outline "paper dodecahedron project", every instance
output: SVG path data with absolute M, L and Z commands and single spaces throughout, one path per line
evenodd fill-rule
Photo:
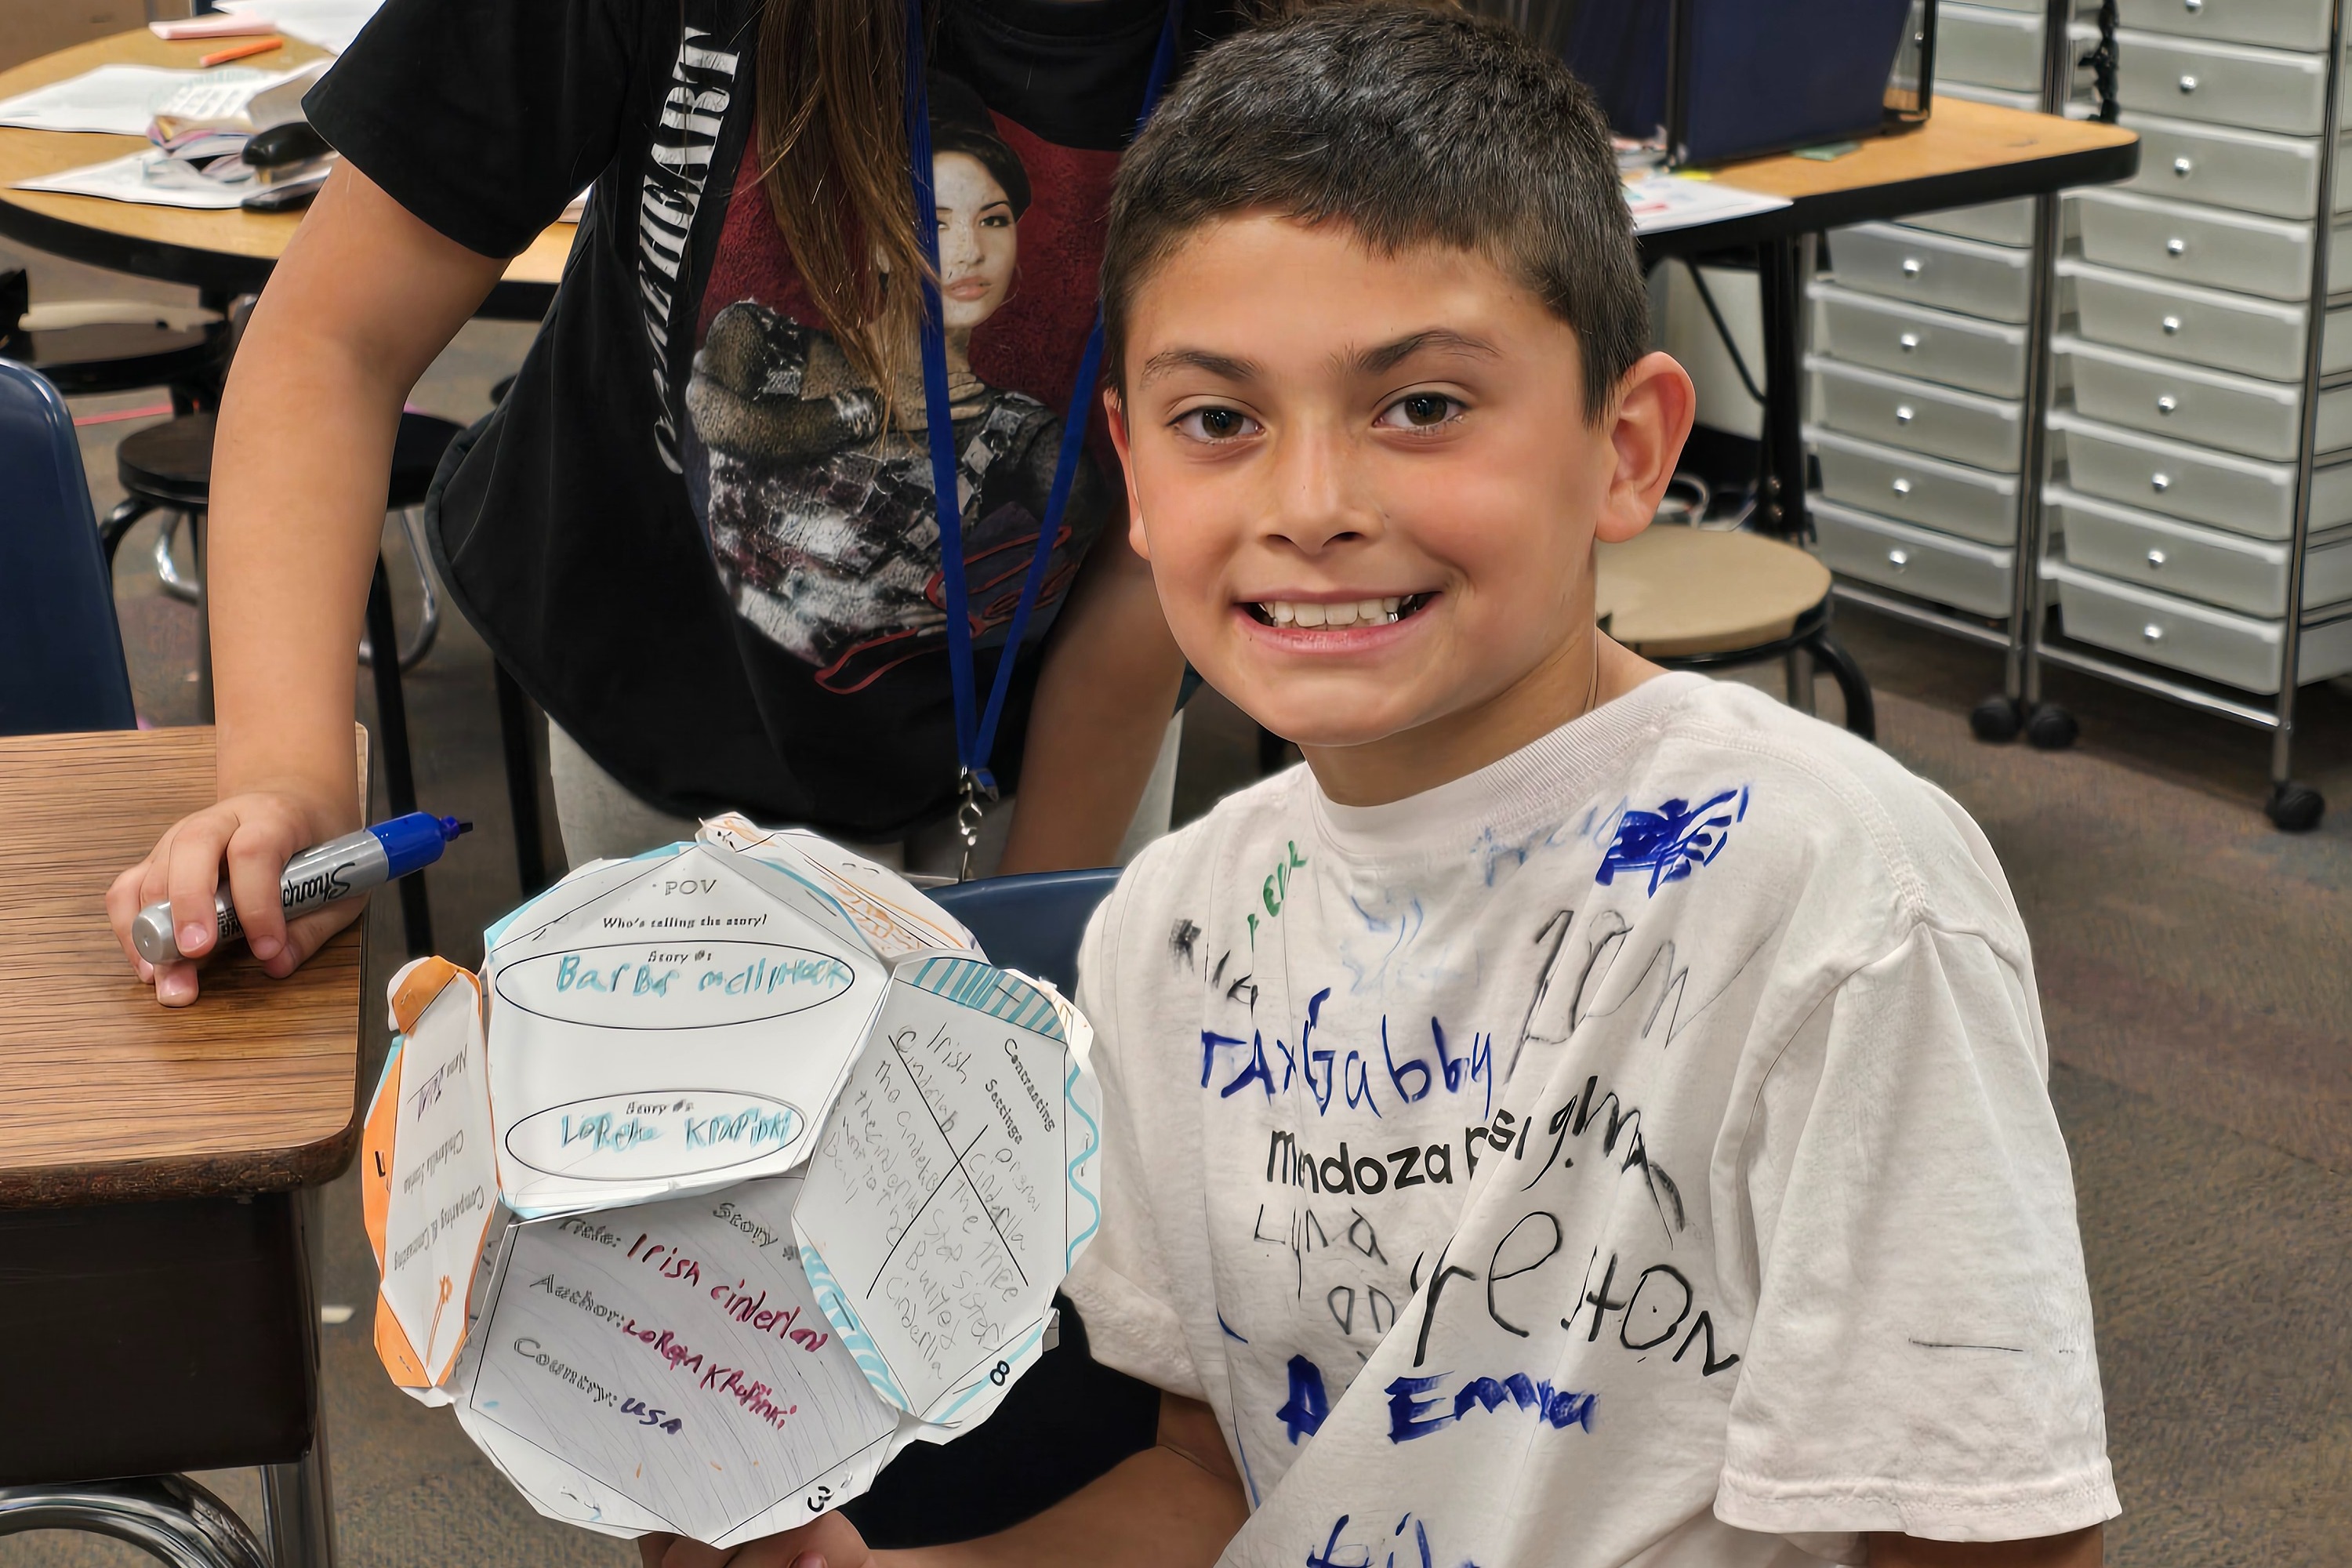
M 992 966 L 966 930 L 899 876 L 817 837 L 719 817 L 693 840 L 632 859 L 586 865 L 491 928 L 480 979 L 438 958 L 411 963 L 391 984 L 394 1043 L 366 1121 L 364 1214 L 382 1277 L 374 1340 L 393 1381 L 429 1405 L 450 1405 L 471 1438 L 541 1512 L 608 1533 L 677 1532 L 723 1549 L 796 1524 L 858 1495 L 908 1442 L 949 1440 L 983 1419 L 1050 1342 L 1052 1294 L 1097 1227 L 1099 1106 L 1084 1018 L 1047 984 Z

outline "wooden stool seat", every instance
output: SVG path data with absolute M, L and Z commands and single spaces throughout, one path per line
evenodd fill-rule
M 1657 525 L 1624 542 L 1597 546 L 1596 612 L 1615 641 L 1653 658 L 1730 651 L 1778 641 L 1791 635 L 1800 618 L 1827 599 L 1832 574 L 1814 557 L 1793 546 L 1753 533 L 1711 531 L 1685 526 Z
M 1704 670 L 1786 658 L 1789 701 L 1801 711 L 1812 712 L 1813 660 L 1827 665 L 1845 701 L 1845 728 L 1866 740 L 1874 740 L 1874 706 L 1865 677 L 1832 633 L 1832 575 L 1815 558 L 1792 545 L 1756 534 L 1655 524 L 1628 542 L 1596 546 L 1595 612 L 1601 626 L 1621 644 L 1668 668 Z

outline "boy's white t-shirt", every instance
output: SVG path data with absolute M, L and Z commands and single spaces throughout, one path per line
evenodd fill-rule
M 1096 917 L 1080 963 L 1107 1118 L 1103 1229 L 1066 1282 L 1098 1359 L 1214 1409 L 1255 1509 L 1223 1561 L 1275 1568 L 1859 1563 L 1865 1530 L 1977 1541 L 2055 1535 L 2116 1515 L 2088 1296 L 2026 935 L 1991 849 L 1958 805 L 1868 745 L 1744 688 L 1680 673 L 1644 685 L 1473 775 L 1380 808 L 1338 806 L 1302 767 L 1262 783 L 1145 852 Z

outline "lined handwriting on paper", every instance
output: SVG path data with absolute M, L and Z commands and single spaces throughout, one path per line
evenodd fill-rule
M 885 1003 L 874 1041 L 851 1075 L 811 1164 L 809 1195 L 796 1216 L 822 1306 L 845 1330 L 876 1388 L 903 1410 L 948 1424 L 984 1408 L 1038 1343 L 1052 1292 L 1063 1275 L 1075 1237 L 1096 1223 L 1087 1169 L 1097 1140 L 1090 1106 L 1078 1115 L 1072 1051 L 1053 1000 L 1029 983 L 979 962 L 939 957 L 903 966 Z

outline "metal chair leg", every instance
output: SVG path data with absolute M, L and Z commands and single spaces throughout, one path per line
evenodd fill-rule
M 110 572 L 116 557 L 121 539 L 133 525 L 155 509 L 153 503 L 138 498 L 131 498 L 117 505 L 100 524 L 100 540 Z
M 417 810 L 411 751 L 398 659 L 378 660 L 372 668 L 378 710 L 378 735 L 383 752 L 388 805 L 395 816 Z M 411 958 L 431 953 L 434 944 L 423 872 L 404 878 L 399 886 L 408 952 Z M 367 608 L 367 626 L 379 647 L 397 647 L 387 574 L 380 554 L 373 572 Z
M 427 655 L 436 637 L 441 618 L 436 592 L 427 562 L 426 549 L 418 515 L 415 509 L 404 509 L 399 514 L 417 574 L 421 592 L 421 619 L 414 643 L 399 651 L 399 664 L 403 671 L 413 668 Z M 373 668 L 373 638 L 362 637 L 359 655 L 361 665 Z
M 262 1479 L 273 1568 L 335 1568 L 336 1546 L 324 1422 L 318 1422 L 310 1452 L 298 1461 L 264 1467 Z
M 1866 741 L 1875 742 L 1874 702 L 1867 681 L 1858 663 L 1824 626 L 1807 644 L 1814 657 L 1827 666 L 1841 692 L 1845 706 L 1845 728 Z
M 191 582 L 181 574 L 173 551 L 179 523 L 187 514 L 178 511 L 167 511 L 161 525 L 153 549 L 153 563 L 160 582 L 166 595 L 184 603 L 196 604 L 201 598 L 201 571 L 198 581 Z
M 520 891 L 525 900 L 535 895 L 548 885 L 540 809 L 536 758 L 528 698 L 505 667 L 493 661 L 506 780 Z
M 1814 666 L 1810 647 L 1801 646 L 1790 648 L 1784 656 L 1785 694 L 1789 706 L 1799 712 L 1812 716 L 1817 710 Z
M 0 1536 L 33 1530 L 69 1530 L 106 1535 L 132 1544 L 175 1568 L 289 1568 L 283 1562 L 273 1565 L 247 1527 L 216 1495 L 182 1476 L 163 1476 L 65 1486 L 31 1485 L 0 1488 Z

